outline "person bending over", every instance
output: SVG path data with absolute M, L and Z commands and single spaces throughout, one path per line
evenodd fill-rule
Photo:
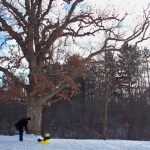
M 27 118 L 25 118 L 18 121 L 15 125 L 15 126 L 19 133 L 19 141 L 23 141 L 23 136 L 24 128 L 28 134 L 28 122 L 32 120 L 31 119 L 30 117 Z

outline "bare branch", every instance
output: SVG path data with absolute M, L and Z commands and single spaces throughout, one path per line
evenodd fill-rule
M 68 85 L 65 80 L 63 81 L 57 86 L 51 90 L 51 92 L 46 93 L 41 97 L 47 101 L 57 94 L 58 93 L 63 89 L 69 87 L 69 83 Z
M 24 24 L 26 27 L 27 23 L 25 19 L 21 13 L 22 12 L 17 11 L 19 10 L 14 7 L 12 6 L 14 5 L 12 5 L 5 0 L 2 0 L 2 4 L 6 7 L 7 7 L 8 11 L 9 9 L 12 10 L 13 13 L 11 14 L 13 14 L 15 18 L 19 18 Z M 10 10 L 10 12 L 11 12 L 11 11 Z
M 52 4 L 54 0 L 49 0 L 48 6 L 46 10 L 42 15 L 41 13 L 41 16 L 39 20 L 40 23 L 49 12 L 51 8 Z

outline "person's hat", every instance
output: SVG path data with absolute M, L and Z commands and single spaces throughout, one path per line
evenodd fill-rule
M 45 136 L 46 137 L 50 137 L 50 133 L 46 133 Z

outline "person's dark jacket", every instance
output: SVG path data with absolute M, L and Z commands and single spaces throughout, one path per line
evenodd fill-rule
M 24 127 L 25 129 L 28 133 L 28 127 L 27 127 L 29 119 L 27 118 L 26 118 L 19 120 L 15 125 L 15 127 L 19 130 L 23 130 Z

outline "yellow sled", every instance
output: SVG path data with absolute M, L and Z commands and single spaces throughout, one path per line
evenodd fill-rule
M 43 141 L 45 140 L 43 140 L 38 143 L 43 144 L 50 144 L 50 141 L 48 140 Z

